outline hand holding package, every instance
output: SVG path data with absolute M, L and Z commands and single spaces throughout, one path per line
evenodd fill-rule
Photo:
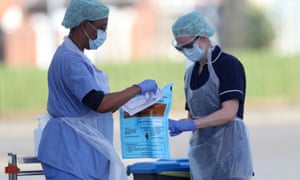
M 146 79 L 148 80 L 145 80 L 135 85 L 141 88 L 141 94 L 146 94 L 144 93 L 151 92 L 156 93 L 157 87 L 158 87 L 156 81 L 151 79 Z

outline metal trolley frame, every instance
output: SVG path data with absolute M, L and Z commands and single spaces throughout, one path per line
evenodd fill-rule
M 29 176 L 40 175 L 44 175 L 43 170 L 39 169 L 29 170 L 22 170 L 17 166 L 20 164 L 40 164 L 40 161 L 36 158 L 38 157 L 31 156 L 33 157 L 17 157 L 17 155 L 13 153 L 8 153 L 8 164 L 5 168 L 5 173 L 8 174 L 8 179 L 11 180 L 17 180 L 18 178 L 18 176 Z

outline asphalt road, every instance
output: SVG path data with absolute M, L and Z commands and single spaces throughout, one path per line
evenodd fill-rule
M 256 176 L 252 179 L 257 180 L 291 180 L 300 179 L 300 173 L 299 169 L 300 165 L 300 107 L 282 107 L 280 108 L 252 108 L 245 113 L 245 120 L 249 127 L 254 165 Z M 7 164 L 7 152 L 13 152 L 19 155 L 32 156 L 34 151 L 33 131 L 37 125 L 37 123 L 34 117 L 25 117 L 24 119 L 4 118 L 0 119 L 0 180 L 8 179 L 7 175 L 4 174 L 4 168 Z M 170 139 L 171 157 L 176 158 L 186 158 L 189 133 L 184 134 Z M 115 122 L 115 147 L 118 152 L 120 152 L 119 129 L 118 124 Z M 124 160 L 125 165 L 129 165 L 141 161 L 153 161 L 150 159 L 133 159 L 131 160 Z M 171 111 L 170 116 L 176 119 L 184 116 L 185 112 L 175 111 Z M 30 177 L 19 177 L 20 180 L 43 180 L 43 176 L 32 176 Z M 39 166 L 22 166 L 23 169 L 40 168 Z M 119 117 L 116 114 L 116 119 Z

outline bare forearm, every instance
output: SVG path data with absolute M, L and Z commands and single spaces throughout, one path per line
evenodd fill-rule
M 236 115 L 238 108 L 238 100 L 231 100 L 226 102 L 225 101 L 222 105 L 222 108 L 209 115 L 202 118 L 198 119 L 195 120 L 196 126 L 198 128 L 202 128 L 213 127 L 223 125 L 231 121 L 233 121 L 236 116 Z
M 227 114 L 224 111 L 220 110 L 211 114 L 200 119 L 196 119 L 195 121 L 197 129 L 198 128 L 202 128 L 213 127 L 225 124 L 233 120 L 233 118 L 230 118 L 224 114 Z

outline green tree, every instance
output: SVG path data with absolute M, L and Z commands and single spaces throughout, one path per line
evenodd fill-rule
M 270 21 L 262 10 L 253 6 L 249 6 L 247 9 L 245 18 L 246 17 L 244 25 L 245 29 L 244 37 L 245 47 L 248 48 L 256 48 L 260 49 L 264 48 L 268 48 L 274 38 L 275 34 L 274 30 Z
M 239 48 L 252 48 L 258 49 L 267 48 L 271 43 L 273 39 L 275 34 L 272 25 L 270 21 L 263 10 L 256 7 L 248 3 L 244 0 L 224 0 L 223 4 L 220 9 L 221 9 L 221 25 L 219 30 L 221 45 L 227 48 L 232 48 L 230 49 Z

